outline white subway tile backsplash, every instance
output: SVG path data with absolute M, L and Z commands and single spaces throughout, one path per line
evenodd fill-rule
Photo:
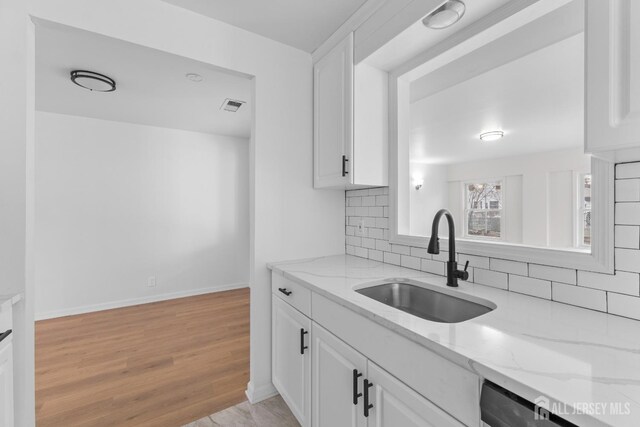
M 388 218 L 381 217 L 377 217 L 379 218 L 376 218 L 376 227 L 379 228 L 388 229 Z
M 369 212 L 369 211 L 368 207 L 358 206 L 356 206 L 355 209 L 355 215 L 360 217 L 364 217 L 368 216 Z
M 425 248 L 411 247 L 411 255 L 417 257 L 428 259 L 431 259 L 431 255 L 429 254 Z
M 633 163 L 628 163 L 620 164 L 616 165 L 616 179 L 640 178 L 640 162 L 635 162 Z
M 396 265 L 400 265 L 401 263 L 401 257 L 400 255 L 395 253 L 385 252 L 383 258 L 384 262 L 387 263 Z
M 354 255 L 359 257 L 368 258 L 368 249 L 361 247 L 354 247 L 355 251 Z
M 584 271 L 578 271 L 578 285 L 586 287 L 619 293 L 627 294 L 636 296 L 640 296 L 640 274 L 620 271 L 617 271 L 615 275 L 611 275 Z
M 367 238 L 363 237 L 362 240 L 362 246 L 369 249 L 375 249 L 376 245 L 376 240 L 371 238 Z
M 384 233 L 383 229 L 377 228 L 370 228 L 369 230 L 368 237 L 374 238 L 377 239 L 384 239 Z
M 460 269 L 469 260 L 469 282 L 506 289 L 510 291 L 547 299 L 640 320 L 640 162 L 617 165 L 615 189 L 615 254 L 616 274 L 612 275 L 485 257 L 476 255 L 456 254 Z M 345 203 L 346 218 L 345 233 L 345 249 L 348 254 L 444 276 L 449 255 L 446 245 L 442 241 L 439 255 L 428 254 L 425 249 L 389 243 L 389 193 L 387 187 L 347 191 Z M 364 234 L 358 233 L 357 226 L 364 222 Z
M 369 216 L 382 218 L 383 216 L 383 207 L 369 207 Z
M 615 247 L 621 248 L 638 249 L 640 248 L 640 226 L 633 226 L 615 225 Z
M 489 258 L 471 255 L 463 254 L 459 254 L 458 257 L 458 261 L 457 261 L 461 268 L 464 266 L 467 261 L 469 261 L 469 266 L 474 267 L 485 269 L 489 270 Z
M 546 280 L 539 279 L 515 275 L 509 275 L 509 290 L 515 292 L 546 299 L 551 299 L 551 282 Z
M 640 298 L 633 297 L 614 293 L 608 293 L 608 309 L 609 313 L 640 320 Z
M 627 179 L 623 180 L 617 180 L 615 183 L 615 200 L 618 202 L 636 202 L 640 201 L 640 179 Z
M 362 206 L 362 197 L 348 197 L 347 200 L 347 205 L 351 207 Z
M 375 206 L 375 204 L 376 196 L 364 196 L 366 197 L 362 197 L 362 206 Z
M 411 254 L 410 249 L 410 247 L 402 245 L 393 244 L 391 245 L 392 251 L 392 252 L 404 255 L 409 255 Z
M 371 249 L 370 248 L 368 252 L 369 254 L 369 259 L 370 259 L 381 262 L 383 261 L 383 252 L 378 250 Z
M 591 309 L 606 312 L 607 308 L 607 295 L 604 291 L 553 282 L 552 285 L 552 300 Z
M 492 270 L 524 276 L 528 276 L 528 268 L 527 263 L 499 259 L 491 258 L 490 261 L 490 269 Z
M 421 265 L 421 261 L 420 258 L 411 256 L 403 255 L 401 255 L 401 266 L 404 267 L 413 269 L 420 270 Z
M 388 206 L 388 196 L 386 195 L 382 195 L 380 196 L 376 196 L 376 205 L 379 206 Z
M 640 251 L 636 250 L 627 249 L 619 248 L 615 248 L 615 266 L 616 270 L 631 272 L 640 272 Z
M 388 187 L 379 187 L 377 188 L 373 188 L 369 189 L 369 195 L 374 196 L 388 194 Z
M 348 236 L 347 235 L 346 240 L 347 245 L 358 246 L 362 246 L 362 238 L 358 236 Z
M 615 203 L 615 224 L 620 225 L 640 225 L 640 203 L 634 203 L 631 202 L 627 203 Z
M 502 289 L 508 289 L 508 275 L 505 273 L 499 272 L 478 268 L 474 268 L 474 283 L 476 283 L 484 285 Z
M 436 261 L 428 259 L 421 259 L 421 270 L 430 273 L 445 276 L 445 263 L 440 261 Z
M 391 245 L 385 240 L 376 240 L 376 249 L 382 251 L 387 252 L 391 252 Z
M 576 270 L 557 267 L 546 266 L 535 264 L 529 264 L 529 276 L 531 277 L 575 285 L 576 283 Z

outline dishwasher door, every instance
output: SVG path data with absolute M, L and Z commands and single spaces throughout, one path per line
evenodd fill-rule
M 565 427 L 579 427 L 545 410 L 540 410 L 534 404 L 511 392 L 489 381 L 485 381 L 483 384 L 480 403 L 481 411 L 482 427 L 554 427 L 558 426 Z

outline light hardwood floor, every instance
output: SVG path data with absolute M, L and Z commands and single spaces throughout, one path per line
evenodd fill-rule
M 244 401 L 249 369 L 249 289 L 229 291 L 36 322 L 36 414 L 38 427 L 105 426 L 135 426 L 174 427 L 184 425 Z

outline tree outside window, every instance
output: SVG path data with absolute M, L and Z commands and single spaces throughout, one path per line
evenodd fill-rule
M 497 238 L 498 239 L 502 238 L 503 198 L 502 187 L 503 189 L 502 181 L 496 181 L 492 182 L 474 182 L 465 184 L 465 233 L 467 237 Z

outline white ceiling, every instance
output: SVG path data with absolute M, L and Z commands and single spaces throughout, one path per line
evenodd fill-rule
M 412 25 L 367 58 L 366 63 L 381 70 L 390 71 L 413 58 L 419 53 L 430 48 L 502 6 L 511 0 L 464 0 L 466 7 L 465 13 L 461 19 L 449 28 L 437 30 L 425 27 L 422 23 L 423 16 Z
M 411 104 L 411 136 L 410 157 L 412 162 L 442 164 L 458 163 L 491 158 L 499 158 L 582 146 L 583 142 L 584 108 L 584 71 L 583 32 L 566 39 L 431 95 Z M 506 133 L 503 139 L 493 142 L 480 142 L 479 133 L 492 130 L 502 130 Z
M 163 0 L 169 3 L 179 6 L 221 21 L 311 53 L 335 32 L 366 0 L 208 0 Z
M 118 121 L 248 138 L 251 132 L 251 83 L 248 78 L 217 69 L 210 65 L 114 39 L 54 24 L 39 22 L 37 26 L 36 65 L 36 110 Z M 69 74 L 74 68 L 98 72 L 116 79 L 117 91 L 109 93 L 90 92 L 77 86 L 70 81 Z M 220 106 L 227 97 L 248 102 L 235 113 L 221 111 Z M 185 78 L 185 73 L 196 73 L 203 76 L 203 82 L 195 83 Z

